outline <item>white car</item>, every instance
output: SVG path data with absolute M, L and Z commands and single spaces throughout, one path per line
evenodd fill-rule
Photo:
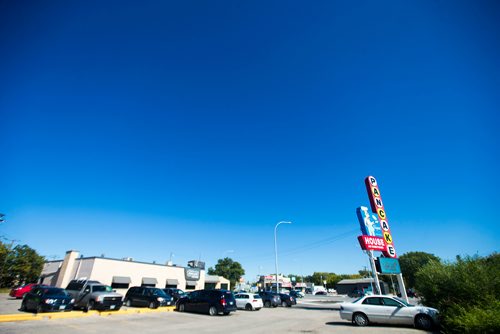
M 236 305 L 238 309 L 253 310 L 260 310 L 263 306 L 263 302 L 261 297 L 259 294 L 251 293 L 237 293 L 239 294 L 235 294 Z
M 341 304 L 339 312 L 342 319 L 350 321 L 359 326 L 365 326 L 371 323 L 401 324 L 408 325 L 413 325 L 418 328 L 428 330 L 438 325 L 438 310 L 428 307 L 411 305 L 400 299 L 395 297 L 382 295 L 371 295 L 359 298 L 353 302 Z

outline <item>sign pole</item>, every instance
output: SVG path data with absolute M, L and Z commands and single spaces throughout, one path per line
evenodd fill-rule
M 405 286 L 402 274 L 400 273 L 401 274 L 397 274 L 398 283 L 400 288 L 401 296 L 408 304 L 409 302 Z
M 377 294 L 382 294 L 381 288 L 380 287 L 380 283 L 378 277 L 378 275 L 376 269 L 373 253 L 373 251 L 367 251 L 368 256 L 370 260 L 370 263 L 373 275 L 375 282 L 375 286 L 377 290 Z

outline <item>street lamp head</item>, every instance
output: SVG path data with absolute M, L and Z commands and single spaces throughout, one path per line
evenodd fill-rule
M 292 224 L 292 222 L 290 221 L 280 221 L 279 224 Z

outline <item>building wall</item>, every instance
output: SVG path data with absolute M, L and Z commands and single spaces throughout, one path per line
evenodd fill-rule
M 68 251 L 63 261 L 53 261 L 45 263 L 41 276 L 43 283 L 65 288 L 71 279 L 83 279 L 96 280 L 108 285 L 112 285 L 114 276 L 130 277 L 130 283 L 127 287 L 137 286 L 141 286 L 143 278 L 155 278 L 157 281 L 156 287 L 161 288 L 165 288 L 167 284 L 167 279 L 176 279 L 178 283 L 177 287 L 186 291 L 186 280 L 184 267 L 173 266 L 114 259 L 94 257 L 86 258 L 78 257 L 78 252 L 74 251 Z M 205 285 L 205 271 L 200 269 L 200 278 L 196 282 L 194 289 L 204 289 Z M 229 285 L 229 281 L 221 276 L 218 286 L 220 287 L 221 282 Z M 129 288 L 115 289 L 121 293 L 125 293 Z

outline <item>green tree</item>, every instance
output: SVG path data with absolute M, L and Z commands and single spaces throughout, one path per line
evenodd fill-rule
M 40 275 L 45 261 L 44 257 L 40 256 L 35 250 L 26 245 L 18 245 L 13 248 L 9 245 L 4 244 L 0 242 L 0 286 L 5 287 L 10 287 L 22 283 L 36 282 Z
M 404 254 L 399 257 L 399 261 L 401 269 L 407 288 L 415 288 L 415 278 L 418 271 L 424 266 L 428 263 L 432 261 L 436 262 L 440 262 L 440 259 L 436 256 L 432 254 L 424 252 L 409 252 Z
M 219 259 L 217 264 L 215 265 L 215 269 L 211 267 L 207 270 L 209 275 L 213 275 L 222 276 L 229 280 L 232 288 L 234 288 L 239 281 L 241 277 L 245 274 L 245 272 L 240 263 L 232 260 L 232 259 L 227 257 L 223 259 Z
M 500 333 L 500 254 L 495 253 L 485 258 L 474 257 L 457 258 L 456 263 L 444 263 L 431 261 L 419 270 L 416 276 L 416 289 L 421 294 L 422 304 L 437 308 L 441 314 L 445 331 L 451 333 Z

